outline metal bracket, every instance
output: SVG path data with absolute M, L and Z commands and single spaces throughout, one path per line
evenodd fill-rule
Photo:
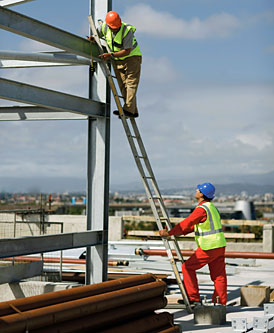
M 273 315 L 274 317 L 274 303 L 268 303 L 264 304 L 264 315 Z
M 272 315 L 268 316 L 260 317 L 254 317 L 253 320 L 253 324 L 254 330 L 256 330 L 260 332 L 267 333 L 273 332 L 274 328 L 274 319 L 273 321 L 274 316 Z
M 233 331 L 238 332 L 247 332 L 251 330 L 252 330 L 252 323 L 248 323 L 247 320 L 247 318 L 232 318 L 232 327 Z

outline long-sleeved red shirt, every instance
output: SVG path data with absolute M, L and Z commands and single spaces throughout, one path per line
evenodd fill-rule
M 204 200 L 197 207 L 190 215 L 179 223 L 173 228 L 169 231 L 169 235 L 181 235 L 181 234 L 185 235 L 194 231 L 194 227 L 195 225 L 206 221 L 207 217 L 207 213 L 206 212 L 203 208 L 199 208 L 199 206 L 208 201 Z

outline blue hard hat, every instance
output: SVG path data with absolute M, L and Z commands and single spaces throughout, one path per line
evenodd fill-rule
M 211 199 L 215 198 L 214 197 L 215 191 L 215 187 L 210 183 L 206 182 L 208 183 L 205 183 L 197 185 L 198 190 L 208 198 Z

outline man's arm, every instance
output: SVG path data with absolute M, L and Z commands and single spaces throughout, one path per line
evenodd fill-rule
M 101 58 L 105 60 L 109 59 L 112 55 L 115 58 L 121 58 L 126 56 L 130 54 L 131 49 L 126 49 L 122 50 L 115 52 L 108 53 L 104 53 L 98 56 Z
M 207 214 L 203 208 L 197 207 L 187 218 L 183 220 L 174 227 L 169 232 L 165 230 L 160 230 L 159 232 L 160 236 L 165 237 L 167 237 L 173 235 L 181 235 L 181 234 L 185 235 L 189 233 L 194 231 L 194 227 L 196 224 L 204 222 L 207 218 Z

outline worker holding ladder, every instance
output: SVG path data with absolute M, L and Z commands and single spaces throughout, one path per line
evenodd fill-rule
M 138 112 L 136 100 L 136 95 L 140 77 L 141 70 L 142 56 L 139 46 L 135 38 L 134 33 L 137 29 L 135 27 L 121 21 L 119 14 L 114 11 L 111 11 L 107 13 L 105 20 L 97 30 L 100 38 L 104 38 L 111 52 L 104 53 L 100 55 L 100 59 L 107 60 L 112 58 L 113 67 L 121 93 L 124 99 L 123 110 L 126 117 L 138 117 Z M 119 115 L 119 111 L 117 110 L 113 112 L 115 115 Z
M 199 204 L 192 213 L 186 218 L 169 231 L 164 229 L 159 231 L 161 237 L 168 237 L 174 235 L 187 234 L 194 231 L 196 240 L 198 247 L 195 252 L 182 266 L 182 270 L 184 281 L 184 286 L 191 305 L 197 305 L 201 303 L 196 273 L 197 270 L 208 264 L 211 278 L 214 283 L 214 292 L 212 298 L 213 302 L 225 305 L 227 301 L 227 281 L 225 267 L 225 250 L 226 242 L 222 228 L 219 212 L 211 202 L 214 197 L 215 191 L 215 187 L 210 183 L 206 183 L 197 186 L 195 197 Z

